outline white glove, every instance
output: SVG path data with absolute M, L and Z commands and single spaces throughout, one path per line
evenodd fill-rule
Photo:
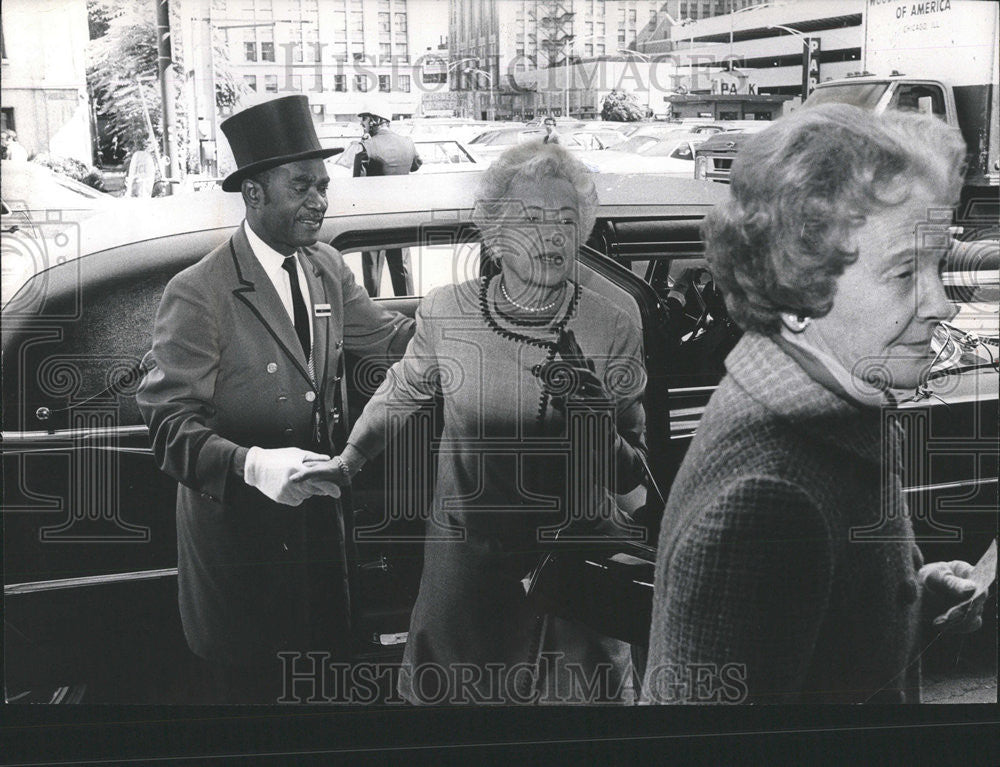
M 256 488 L 268 497 L 279 503 L 291 506 L 298 506 L 307 498 L 321 491 L 308 483 L 292 482 L 291 475 L 304 467 L 307 459 L 327 461 L 328 456 L 293 448 L 264 449 L 252 446 L 247 453 L 244 469 L 244 478 L 247 484 Z

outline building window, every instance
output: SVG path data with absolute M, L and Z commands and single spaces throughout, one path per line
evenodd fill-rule
M 702 18 L 709 18 L 712 14 L 711 3 L 702 3 Z
M 399 57 L 404 61 L 408 58 L 408 48 L 406 42 L 397 41 L 396 46 L 396 50 L 398 58 Z
M 336 92 L 346 92 L 347 88 L 346 75 L 341 74 L 333 75 L 333 90 Z
M 587 43 L 585 46 L 585 56 L 588 58 L 592 58 L 594 49 L 593 44 Z
M 290 76 L 290 81 L 291 90 L 298 93 L 301 93 L 303 89 L 302 75 L 298 74 L 294 74 Z
M 378 13 L 378 22 L 380 34 L 384 33 L 387 37 L 391 30 L 391 17 L 390 13 Z
M 624 45 L 626 41 L 626 32 L 624 28 L 619 28 L 618 33 L 618 41 L 619 45 Z
M 407 30 L 407 17 L 405 13 L 396 13 L 394 20 L 395 29 L 398 35 L 399 32 L 405 33 Z
M 635 27 L 637 18 L 637 12 L 635 8 L 630 8 L 628 11 L 628 23 L 630 27 Z
M 390 87 L 390 75 L 378 75 L 378 88 L 379 92 L 389 92 L 391 88 Z
M 346 61 L 348 54 L 346 41 L 337 41 L 332 44 L 332 54 L 335 60 Z
M 261 42 L 261 61 L 268 62 L 275 62 L 275 51 L 273 42 Z
M 408 75 L 399 75 L 397 79 L 397 87 L 400 92 L 409 93 L 411 88 L 411 77 Z
M 354 75 L 354 90 L 360 92 L 368 92 L 368 79 L 366 75 L 360 74 Z
M 244 75 L 244 80 L 249 89 L 256 93 L 257 90 L 257 77 L 254 75 Z
M 313 86 L 312 90 L 315 92 L 322 93 L 324 84 L 323 81 L 323 77 L 322 73 L 318 73 L 313 76 Z
M 319 59 L 318 30 L 312 26 L 304 27 L 303 34 L 304 55 L 306 61 L 314 62 Z
M 379 44 L 379 50 L 380 56 L 382 61 L 386 61 L 390 60 L 391 56 L 391 44 L 387 42 Z
M 244 42 L 244 57 L 246 62 L 257 62 L 257 51 L 255 42 Z
M 265 75 L 265 92 L 270 93 L 278 93 L 278 79 L 277 75 Z
M 292 57 L 293 62 L 303 62 L 303 30 L 300 25 L 299 27 L 294 27 L 290 30 L 289 39 L 291 45 Z
M 604 43 L 599 43 L 596 47 L 596 52 L 598 57 L 604 56 L 606 52 L 606 47 Z
M 354 63 L 365 63 L 366 58 L 363 49 L 362 50 L 354 52 L 352 56 Z

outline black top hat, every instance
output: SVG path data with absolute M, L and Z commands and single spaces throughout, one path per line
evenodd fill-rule
M 292 95 L 261 103 L 243 110 L 222 122 L 220 127 L 228 140 L 238 167 L 222 184 L 223 190 L 229 192 L 240 191 L 243 180 L 267 169 L 299 160 L 328 157 L 343 152 L 342 148 L 322 148 L 316 133 L 306 95 Z

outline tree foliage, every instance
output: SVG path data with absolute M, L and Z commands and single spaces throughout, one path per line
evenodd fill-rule
M 156 147 L 162 142 L 161 99 L 157 65 L 156 0 L 89 0 L 88 5 L 91 39 L 88 45 L 88 85 L 98 113 L 104 119 L 108 133 L 104 138 L 108 142 L 117 136 L 119 148 L 128 154 L 148 147 L 150 139 L 144 112 L 148 112 Z M 180 158 L 188 157 L 188 104 L 185 72 L 180 0 L 175 0 L 171 5 L 171 40 L 175 87 L 176 137 Z M 232 72 L 224 46 L 213 42 L 213 60 L 217 102 L 221 104 L 235 103 L 244 87 L 241 80 Z M 187 164 L 197 163 L 197 158 L 191 157 Z
M 612 90 L 605 98 L 602 104 L 601 113 L 602 120 L 631 122 L 643 120 L 643 109 L 638 103 L 634 95 L 624 91 Z
M 100 34 L 88 44 L 88 83 L 98 114 L 105 118 L 109 135 L 118 137 L 119 147 L 130 153 L 145 147 L 149 139 L 143 108 L 148 111 L 156 142 L 161 141 L 161 102 L 157 76 L 157 47 L 155 23 L 155 6 L 153 0 L 91 0 L 89 7 L 92 33 Z

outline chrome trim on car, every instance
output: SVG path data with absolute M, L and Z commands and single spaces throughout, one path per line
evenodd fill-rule
M 985 485 L 998 483 L 998 477 L 989 477 L 987 478 L 963 480 L 903 488 L 903 493 L 913 493 L 931 491 L 936 491 L 963 487 Z
M 23 431 L 5 431 L 0 434 L 5 447 L 18 442 L 28 442 L 55 438 L 64 439 L 77 439 L 83 437 L 94 437 L 148 435 L 148 428 L 144 425 L 136 425 L 127 426 L 100 428 L 58 429 L 51 431 L 45 430 Z
M 108 584 L 112 583 L 136 581 L 176 576 L 178 571 L 175 567 L 162 569 L 111 574 L 12 584 L 4 585 L 4 597 L 15 595 L 33 593 Z

